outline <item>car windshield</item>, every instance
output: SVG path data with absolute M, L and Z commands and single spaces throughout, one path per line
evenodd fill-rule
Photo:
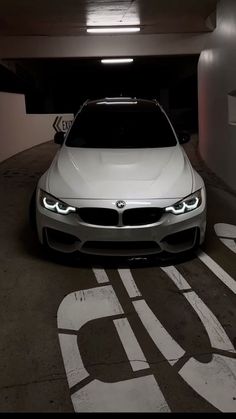
M 99 101 L 94 104 L 85 106 L 77 116 L 69 133 L 65 144 L 70 147 L 91 148 L 159 148 L 175 146 L 176 140 L 172 129 L 165 115 L 158 106 L 152 103 L 148 105 L 142 105 L 137 102 L 121 104 L 103 104 Z

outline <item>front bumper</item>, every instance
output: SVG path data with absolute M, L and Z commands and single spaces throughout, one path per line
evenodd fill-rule
M 177 253 L 189 250 L 199 243 L 201 244 L 204 240 L 206 225 L 206 199 L 204 190 L 201 205 L 197 209 L 182 215 L 176 215 L 169 213 L 164 213 L 158 222 L 146 225 L 130 226 L 105 226 L 90 224 L 83 222 L 75 212 L 67 215 L 61 215 L 47 210 L 40 205 L 39 200 L 39 191 L 37 191 L 36 198 L 36 217 L 38 236 L 41 243 L 45 243 L 54 250 L 66 253 L 73 253 L 77 251 L 87 254 L 118 256 L 144 256 L 164 252 Z M 116 200 L 99 200 L 67 199 L 65 202 L 78 208 L 102 208 L 115 209 L 120 212 L 116 207 Z M 136 201 L 132 200 L 126 201 L 126 209 L 133 208 L 143 208 L 149 206 L 163 208 L 173 204 L 176 200 L 165 199 L 165 200 L 154 199 L 149 201 L 145 200 Z

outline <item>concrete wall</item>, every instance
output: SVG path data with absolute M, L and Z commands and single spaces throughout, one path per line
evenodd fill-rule
M 59 36 L 0 36 L 0 59 L 15 58 L 46 58 L 91 57 L 136 56 L 161 55 L 170 55 L 199 54 L 204 47 L 210 35 L 207 33 L 184 33 L 180 34 L 151 34 L 109 35 L 69 36 L 65 37 Z
M 20 94 L 6 93 L 0 92 L 0 161 L 2 161 L 21 151 L 47 141 L 53 139 L 55 132 L 53 125 L 56 117 L 61 115 L 56 114 L 44 115 L 32 115 L 26 114 L 25 105 L 25 100 L 24 95 Z M 68 114 L 63 116 L 63 119 L 57 119 L 58 130 L 66 130 L 66 121 L 69 121 L 73 119 L 73 114 Z
M 236 191 L 236 91 L 236 0 L 221 0 L 218 5 L 217 14 L 217 29 L 210 35 L 207 48 L 203 50 L 200 56 L 198 71 L 199 88 L 199 122 L 200 154 L 208 166 L 232 188 Z

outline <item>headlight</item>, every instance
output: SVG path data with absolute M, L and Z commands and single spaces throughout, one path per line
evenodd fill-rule
M 173 205 L 165 208 L 165 212 L 170 212 L 176 215 L 185 213 L 193 210 L 197 208 L 201 205 L 202 201 L 202 199 L 201 190 L 199 190 Z
M 56 198 L 49 194 L 41 190 L 40 191 L 40 204 L 46 209 L 56 213 L 66 215 L 72 212 L 76 212 L 76 208 L 68 205 L 65 203 Z

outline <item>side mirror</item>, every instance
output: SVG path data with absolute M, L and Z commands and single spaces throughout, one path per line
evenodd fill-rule
M 57 145 L 58 144 L 62 145 L 64 141 L 64 132 L 62 131 L 58 131 L 60 132 L 56 132 L 54 136 L 54 141 Z
M 178 131 L 177 134 L 179 141 L 179 142 L 181 145 L 186 143 L 189 142 L 191 137 L 189 132 L 185 131 Z

